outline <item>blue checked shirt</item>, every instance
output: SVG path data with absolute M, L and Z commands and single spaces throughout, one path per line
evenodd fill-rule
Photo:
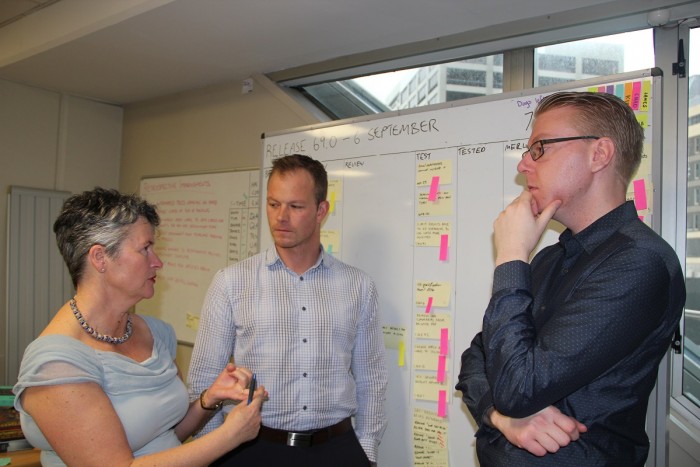
M 376 462 L 378 446 L 387 424 L 384 403 L 388 376 L 375 285 L 367 274 L 332 257 L 321 249 L 318 262 L 301 276 L 287 268 L 277 254 L 274 246 L 266 251 L 217 272 L 211 284 L 204 302 L 189 371 L 190 394 L 192 401 L 213 382 L 232 356 L 235 363 L 256 373 L 258 382 L 268 390 L 270 399 L 263 404 L 262 417 L 264 426 L 291 431 L 303 431 L 327 427 L 353 415 L 355 432 L 369 459 Z M 219 413 L 201 430 L 200 436 L 222 424 L 223 414 Z

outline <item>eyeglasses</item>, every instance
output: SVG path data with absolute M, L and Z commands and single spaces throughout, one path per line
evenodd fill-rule
M 529 153 L 531 156 L 533 161 L 536 161 L 544 155 L 545 149 L 545 145 L 561 142 L 576 140 L 587 139 L 592 139 L 596 140 L 601 138 L 597 136 L 575 136 L 571 137 L 566 137 L 550 139 L 546 139 L 535 141 L 527 150 L 522 153 L 522 159 Z

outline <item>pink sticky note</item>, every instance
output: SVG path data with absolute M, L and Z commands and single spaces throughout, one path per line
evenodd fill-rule
M 432 306 L 433 301 L 433 297 L 428 297 L 427 304 L 426 303 L 425 313 L 430 313 Z
M 445 382 L 446 360 L 446 355 L 440 355 L 438 358 L 437 380 L 437 381 L 441 383 Z
M 641 97 L 641 82 L 638 81 L 633 83 L 633 90 L 632 99 L 630 103 L 631 108 L 634 110 L 638 110 L 640 105 Z
M 648 208 L 646 194 L 645 183 L 644 179 L 638 179 L 633 181 L 633 185 L 635 206 L 637 210 L 643 210 Z
M 447 234 L 443 234 L 440 238 L 440 249 L 439 260 L 442 261 L 446 261 L 448 257 L 448 236 Z
M 447 414 L 447 397 L 446 392 L 445 390 L 441 390 L 439 391 L 438 402 L 438 416 L 442 418 L 445 418 Z
M 439 186 L 439 176 L 433 176 L 432 179 L 429 193 L 428 198 L 429 201 L 434 201 L 437 199 L 437 195 Z
M 440 355 L 447 355 L 448 353 L 448 328 L 441 328 L 440 347 Z

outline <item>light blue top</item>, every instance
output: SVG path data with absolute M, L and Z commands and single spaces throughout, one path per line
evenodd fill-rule
M 13 390 L 16 395 L 15 408 L 19 411 L 22 428 L 26 438 L 33 446 L 42 450 L 41 459 L 43 466 L 61 466 L 65 465 L 51 447 L 30 415 L 22 409 L 19 397 L 26 387 L 93 382 L 99 384 L 109 398 L 124 427 L 130 447 L 136 457 L 179 446 L 180 442 L 174 432 L 174 426 L 184 417 L 189 405 L 186 387 L 177 375 L 177 368 L 174 362 L 176 351 L 176 338 L 172 326 L 150 316 L 142 316 L 150 328 L 154 343 L 151 356 L 143 362 L 137 362 L 118 353 L 96 350 L 73 338 L 62 335 L 49 335 L 37 338 L 27 348 L 23 357 L 17 383 Z M 85 446 L 76 446 L 76 449 L 90 449 Z

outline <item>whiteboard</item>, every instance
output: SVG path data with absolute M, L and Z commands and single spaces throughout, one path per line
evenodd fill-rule
M 322 246 L 338 258 L 368 272 L 377 284 L 390 375 L 387 395 L 388 427 L 380 446 L 379 465 L 384 467 L 429 466 L 478 466 L 474 446 L 475 425 L 454 386 L 459 373 L 461 354 L 481 327 L 482 317 L 489 301 L 494 263 L 492 225 L 499 212 L 523 190 L 525 180 L 515 170 L 531 132 L 532 111 L 543 96 L 558 90 L 588 90 L 618 94 L 629 102 L 646 133 L 643 162 L 629 189 L 628 198 L 636 201 L 639 215 L 655 228 L 654 206 L 659 206 L 659 159 L 650 155 L 660 153 L 661 71 L 654 69 L 398 112 L 299 128 L 263 136 L 263 171 L 268 173 L 275 158 L 298 152 L 322 161 L 328 170 L 331 211 L 322 228 Z M 261 249 L 272 245 L 265 216 L 261 211 Z M 541 244 L 555 243 L 562 227 L 553 221 Z
M 161 221 L 156 240 L 156 251 L 165 266 L 158 272 L 154 298 L 139 302 L 136 307 L 137 312 L 156 316 L 174 326 L 179 342 L 194 344 L 201 309 L 207 289 L 216 271 L 259 252 L 260 169 L 247 170 L 202 174 L 169 176 L 143 179 L 140 184 L 140 196 L 157 206 Z

